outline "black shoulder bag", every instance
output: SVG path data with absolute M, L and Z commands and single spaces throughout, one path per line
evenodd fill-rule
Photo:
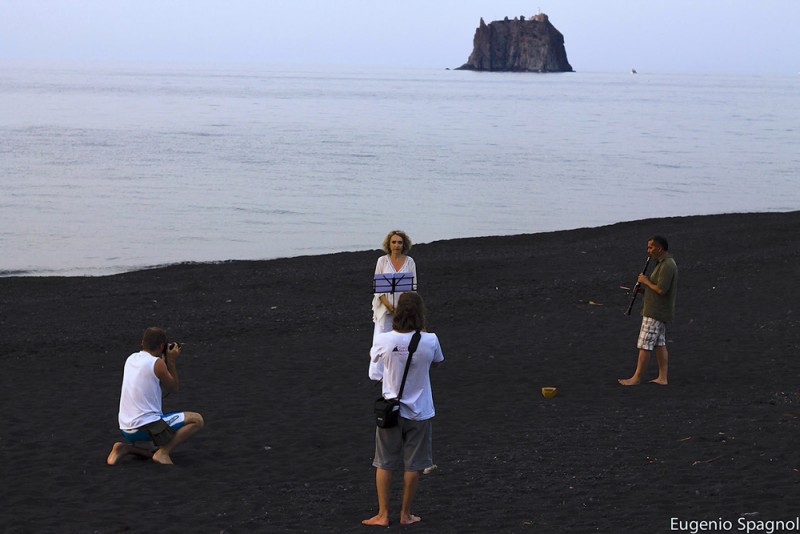
M 379 428 L 391 428 L 397 426 L 399 419 L 400 398 L 402 397 L 403 391 L 413 354 L 418 346 L 421 336 L 420 331 L 416 331 L 411 340 L 409 347 L 409 352 L 399 392 L 397 398 L 393 399 L 386 399 L 382 396 L 377 399 L 374 407 L 376 423 Z
M 165 446 L 171 441 L 174 436 L 175 432 L 164 419 L 161 418 L 153 422 L 142 426 L 141 428 L 147 431 L 155 445 L 159 447 Z

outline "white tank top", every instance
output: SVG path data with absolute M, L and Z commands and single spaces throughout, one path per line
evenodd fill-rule
M 125 364 L 120 400 L 118 421 L 121 429 L 127 431 L 132 431 L 142 426 L 157 420 L 162 417 L 162 392 L 159 379 L 155 374 L 154 369 L 157 359 L 148 352 L 142 351 L 129 356 Z

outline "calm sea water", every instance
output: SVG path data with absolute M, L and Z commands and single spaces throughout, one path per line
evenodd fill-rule
M 427 70 L 300 68 L 211 68 L 164 66 L 4 66 L 0 67 L 0 252 L 0 275 L 101 275 L 175 262 L 270 258 L 377 248 L 389 228 L 404 228 L 417 243 L 457 237 L 543 232 L 661 216 L 800 209 L 800 78 L 609 73 L 517 74 Z

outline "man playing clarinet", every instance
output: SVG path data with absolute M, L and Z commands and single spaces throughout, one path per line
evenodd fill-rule
M 677 289 L 678 273 L 677 265 L 668 250 L 668 240 L 662 236 L 656 235 L 647 241 L 647 251 L 651 259 L 656 261 L 656 265 L 649 277 L 642 273 L 638 278 L 638 284 L 644 294 L 642 309 L 642 322 L 638 339 L 638 359 L 635 373 L 629 379 L 618 379 L 619 383 L 626 386 L 637 385 L 641 383 L 643 373 L 646 371 L 650 358 L 651 352 L 655 350 L 658 367 L 658 377 L 650 382 L 661 385 L 668 385 L 668 352 L 666 344 L 666 323 L 673 320 Z

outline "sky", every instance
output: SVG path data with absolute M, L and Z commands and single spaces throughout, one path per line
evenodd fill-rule
M 472 39 L 481 17 L 487 22 L 520 15 L 531 16 L 541 9 L 564 36 L 568 58 L 575 71 L 596 72 L 627 71 L 673 73 L 800 74 L 800 0 L 542 0 L 535 2 L 510 0 L 113 0 L 0 0 L 0 62 L 102 62 L 359 66 L 363 65 L 421 68 L 453 68 L 465 63 L 472 49 Z

